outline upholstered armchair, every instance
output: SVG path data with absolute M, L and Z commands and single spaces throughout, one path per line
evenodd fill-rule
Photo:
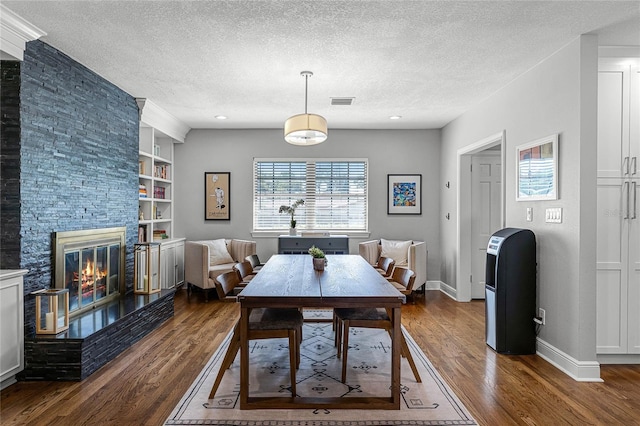
M 221 274 L 232 271 L 235 264 L 244 261 L 246 257 L 251 255 L 256 254 L 256 242 L 252 241 L 236 239 L 220 239 L 216 240 L 188 241 L 185 244 L 185 279 L 188 285 L 188 289 L 195 286 L 205 290 L 205 297 L 208 297 L 208 290 L 216 288 L 215 278 Z
M 388 240 L 382 239 L 380 240 L 372 240 L 359 243 L 359 253 L 366 261 L 375 266 L 378 262 L 380 256 L 390 257 L 395 260 L 395 268 L 407 268 L 415 272 L 414 290 L 418 289 L 426 283 L 427 279 L 427 256 L 426 243 L 421 241 L 408 241 Z

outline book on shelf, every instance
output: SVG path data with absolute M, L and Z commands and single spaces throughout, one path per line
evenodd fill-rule
M 154 168 L 154 177 L 164 179 L 169 179 L 169 166 L 165 164 L 161 165 L 155 165 Z
M 154 189 L 154 198 L 159 199 L 165 199 L 165 188 L 163 187 L 155 186 Z
M 166 232 L 166 230 L 158 229 L 153 231 L 153 240 L 156 241 L 166 239 L 168 238 L 168 236 Z
M 146 168 L 145 161 L 139 161 L 139 174 L 142 175 L 146 175 Z
M 143 184 L 139 184 L 139 198 L 147 198 L 147 192 L 146 185 Z

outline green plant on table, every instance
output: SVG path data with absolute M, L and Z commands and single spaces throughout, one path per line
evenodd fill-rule
M 309 247 L 308 253 L 314 258 L 325 258 L 325 253 L 314 245 L 310 248 Z

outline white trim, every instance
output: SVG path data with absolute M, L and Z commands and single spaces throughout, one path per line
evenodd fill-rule
M 436 290 L 434 291 L 440 291 L 443 284 L 441 281 L 429 280 L 428 279 L 424 285 L 424 290 L 428 291 Z
M 3 60 L 15 60 L 22 61 L 27 42 L 35 40 L 47 35 L 46 32 L 31 24 L 13 12 L 5 6 L 0 4 L 0 58 Z
M 640 354 L 596 354 L 597 361 L 602 365 L 629 364 L 640 364 Z
M 139 118 L 142 123 L 147 126 L 152 127 L 157 130 L 172 138 L 177 142 L 185 143 L 186 134 L 192 129 L 177 118 L 158 106 L 153 102 L 146 98 L 136 98 L 139 110 Z
M 633 57 L 640 57 L 640 46 L 598 46 L 598 56 L 601 58 L 610 58 Z
M 458 301 L 457 296 L 457 291 L 456 289 L 441 281 L 439 283 L 439 290 L 443 293 L 451 298 L 456 301 Z
M 501 146 L 501 171 L 502 187 L 501 194 L 502 198 L 501 219 L 501 224 L 503 228 L 506 216 L 505 212 L 506 206 L 506 132 L 504 130 L 457 150 L 458 183 L 457 188 L 457 212 L 456 283 L 456 300 L 466 302 L 471 301 L 471 284 L 468 278 L 471 274 L 471 255 L 469 251 L 471 245 L 470 238 L 471 218 L 470 214 L 471 210 L 470 205 L 471 189 L 469 183 L 471 179 L 470 168 L 471 156 L 488 148 L 499 145 Z
M 537 337 L 537 349 L 536 353 L 541 357 L 572 378 L 577 381 L 584 382 L 604 382 L 600 377 L 600 364 L 596 361 L 579 361 L 565 353 L 559 349 Z
M 342 236 L 346 235 L 351 238 L 359 239 L 363 239 L 370 238 L 371 232 L 369 231 L 346 231 L 348 230 L 340 231 L 331 231 L 299 229 L 298 234 L 300 235 L 307 232 L 326 232 L 333 236 L 339 235 Z M 253 238 L 276 238 L 280 236 L 289 236 L 289 229 L 282 229 L 280 230 L 256 231 L 251 231 L 250 233 Z

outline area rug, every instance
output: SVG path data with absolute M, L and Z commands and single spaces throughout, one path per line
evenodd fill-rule
M 229 334 L 166 421 L 164 425 L 175 425 L 318 426 L 427 425 L 477 425 L 475 421 L 457 397 L 440 376 L 409 334 L 403 329 L 423 383 L 417 383 L 406 359 L 402 358 L 401 373 L 401 410 L 305 409 L 239 410 L 239 353 L 231 367 L 226 372 L 214 399 L 207 399 L 230 340 Z M 297 374 L 297 393 L 301 396 L 339 396 L 345 398 L 352 396 L 389 396 L 391 341 L 386 331 L 375 329 L 351 328 L 349 342 L 347 383 L 341 383 L 341 360 L 337 359 L 331 322 L 305 322 L 301 347 L 301 364 Z M 286 338 L 250 341 L 250 396 L 290 395 L 288 348 Z

